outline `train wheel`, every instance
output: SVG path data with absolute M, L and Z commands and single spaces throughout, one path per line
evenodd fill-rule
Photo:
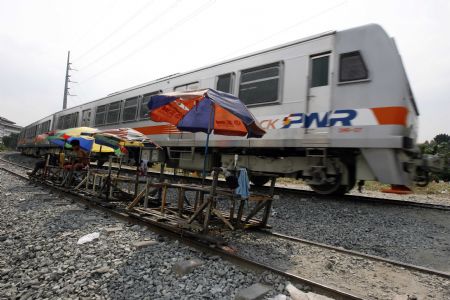
M 264 186 L 270 179 L 269 177 L 265 176 L 250 176 L 250 181 L 256 186 Z
M 349 190 L 347 185 L 342 185 L 341 182 L 340 178 L 336 178 L 336 179 L 333 183 L 329 183 L 320 185 L 309 185 L 313 191 L 319 194 L 324 195 L 343 195 Z
M 347 180 L 347 184 L 342 184 L 342 175 L 340 174 L 335 176 L 333 181 L 329 183 L 318 185 L 314 185 L 310 184 L 311 189 L 315 192 L 322 195 L 332 195 L 341 196 L 353 189 L 356 183 L 355 171 L 353 167 L 349 167 L 345 164 L 342 164 L 341 168 L 342 167 L 346 169 L 345 175 L 346 173 L 348 177 Z

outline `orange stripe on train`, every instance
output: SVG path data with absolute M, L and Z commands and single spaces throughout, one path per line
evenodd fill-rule
M 406 126 L 407 122 L 408 109 L 405 107 L 400 106 L 396 106 L 394 107 L 383 107 L 371 108 L 377 120 L 380 125 L 402 125 Z
M 149 135 L 167 134 L 174 133 L 180 133 L 180 132 L 175 126 L 171 125 L 158 125 L 156 126 L 149 126 L 134 128 L 137 131 L 141 132 L 142 134 Z

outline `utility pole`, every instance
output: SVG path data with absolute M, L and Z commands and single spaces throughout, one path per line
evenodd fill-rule
M 69 90 L 68 86 L 69 78 L 70 60 L 70 51 L 68 51 L 67 61 L 66 68 L 65 82 L 64 91 L 63 105 L 63 109 L 66 109 L 67 107 L 67 102 L 68 90 Z
M 70 51 L 68 51 L 67 61 L 66 70 L 65 82 L 64 91 L 63 105 L 63 109 L 66 109 L 67 107 L 67 96 L 74 96 L 69 93 L 69 82 L 71 82 L 76 83 L 70 80 L 70 78 L 69 71 L 73 70 L 77 71 L 69 66 L 71 65 L 70 60 Z

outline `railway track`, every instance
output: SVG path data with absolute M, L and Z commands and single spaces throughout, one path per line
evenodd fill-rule
M 281 275 L 296 283 L 310 286 L 314 292 L 338 299 L 365 299 L 361 297 L 314 281 L 296 274 L 284 271 L 281 269 L 232 252 L 229 247 L 216 247 L 211 248 L 211 243 L 215 243 L 210 239 L 203 239 L 197 235 L 193 235 L 189 237 L 185 236 L 181 239 L 189 245 L 197 248 L 201 248 L 204 251 L 212 252 L 226 258 L 231 261 L 249 268 L 255 268 L 261 270 L 267 270 Z M 450 279 L 449 273 L 388 259 L 342 248 L 315 242 L 275 232 L 271 232 L 266 230 L 259 230 L 257 231 L 274 238 L 316 247 L 370 260 L 388 264 L 412 271 L 438 276 L 446 279 Z M 156 224 L 149 223 L 146 219 L 137 214 L 133 214 L 121 207 L 112 207 L 89 197 L 61 188 L 50 185 L 45 185 L 59 193 L 69 194 L 73 199 L 93 207 L 112 214 L 131 223 L 137 223 L 149 227 L 154 231 L 156 230 L 174 238 L 180 238 L 180 236 Z M 30 179 L 22 172 L 11 170 L 10 168 L 0 167 L 3 170 L 26 181 Z M 28 170 L 28 167 L 0 158 L 0 160 L 22 170 Z
M 433 269 L 401 262 L 390 259 L 384 258 L 378 256 L 367 254 L 360 252 L 346 249 L 339 247 L 329 245 L 308 240 L 275 232 L 263 230 L 258 230 L 258 231 L 273 237 L 298 243 L 304 244 L 311 245 L 335 251 L 368 259 L 370 260 L 382 262 L 398 266 L 407 269 L 435 275 L 450 279 L 450 273 L 445 272 Z
M 71 198 L 76 201 L 80 202 L 93 208 L 109 213 L 114 216 L 128 222 L 145 226 L 152 230 L 180 240 L 190 246 L 195 247 L 204 251 L 218 255 L 235 263 L 244 267 L 264 271 L 270 271 L 285 277 L 292 282 L 308 286 L 316 293 L 328 296 L 334 299 L 351 300 L 363 300 L 363 297 L 322 284 L 296 274 L 284 271 L 276 267 L 261 263 L 251 259 L 246 258 L 238 254 L 232 253 L 228 247 L 219 247 L 205 242 L 211 239 L 198 239 L 199 236 L 190 236 L 185 234 L 181 237 L 160 226 L 148 222 L 145 218 L 141 217 L 137 214 L 130 213 L 123 208 L 112 207 L 103 203 L 99 200 L 93 199 L 67 189 L 46 184 L 42 182 L 36 182 L 51 189 L 55 192 Z M 31 181 L 25 174 L 11 169 L 0 166 L 0 170 L 7 172 L 23 180 Z M 28 170 L 31 168 L 2 159 L 0 160 L 23 170 Z
M 326 200 L 333 201 L 360 203 L 368 203 L 378 205 L 382 205 L 403 206 L 450 211 L 450 205 L 445 205 L 437 204 L 406 200 L 399 200 L 384 198 L 364 196 L 365 195 L 346 195 L 337 197 L 335 196 L 317 194 L 312 191 L 305 190 L 298 188 L 275 186 L 275 194 L 284 195 L 288 194 Z M 165 172 L 164 177 L 178 180 L 182 179 L 186 182 L 198 183 L 201 182 L 201 178 L 185 176 L 183 175 L 175 175 Z M 0 157 L 0 161 L 2 161 L 13 164 L 17 166 L 31 170 L 31 168 L 16 163 Z M 264 186 L 259 187 L 254 186 L 253 188 L 261 192 L 269 192 L 269 187 Z M 123 165 L 122 169 L 126 172 L 135 172 L 135 169 Z M 150 173 L 156 176 L 160 174 L 155 171 L 149 170 Z M 212 182 L 207 177 L 206 182 Z M 116 168 L 114 165 L 112 168 Z M 225 184 L 224 180 L 222 184 Z

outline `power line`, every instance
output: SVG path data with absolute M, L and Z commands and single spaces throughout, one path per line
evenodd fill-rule
M 299 25 L 307 22 L 322 15 L 339 7 L 343 5 L 348 2 L 347 0 L 338 4 L 323 10 L 319 12 L 318 13 L 304 19 L 303 19 L 296 23 L 271 34 L 268 36 L 251 44 L 232 52 L 221 58 L 218 60 L 223 60 L 240 52 L 253 46 L 270 39 L 273 37 L 298 26 Z
M 170 12 L 177 6 L 181 3 L 181 0 L 176 0 L 173 4 L 166 9 L 160 14 L 157 15 L 156 18 L 151 19 L 150 21 L 145 24 L 136 31 L 129 36 L 123 41 L 117 44 L 113 47 L 111 48 L 105 53 L 84 66 L 85 67 L 81 67 L 81 69 L 85 70 L 96 63 L 101 60 L 108 55 L 124 45 L 130 40 L 132 39 L 139 34 L 149 26 L 153 24 L 161 18 Z
M 190 20 L 196 15 L 197 15 L 212 5 L 217 0 L 209 1 L 181 20 L 167 30 L 162 32 L 157 36 L 146 43 L 144 45 L 137 48 L 129 54 L 120 59 L 114 63 L 84 80 L 79 83 L 85 83 L 102 74 L 112 68 L 122 63 L 139 52 L 145 49 L 150 45 L 159 39 L 163 37 L 168 33 Z
M 124 22 L 115 29 L 108 35 L 99 42 L 97 43 L 75 59 L 76 60 L 78 60 L 97 48 L 128 24 L 144 11 L 148 7 L 156 1 L 154 0 L 146 3 L 144 6 L 140 8 L 131 16 Z
M 104 23 L 107 18 L 111 13 L 117 4 L 118 0 L 114 0 L 113 4 L 108 6 L 110 7 L 109 8 L 106 13 L 102 14 L 102 18 L 100 22 L 96 19 L 94 23 L 89 26 L 88 30 L 86 30 L 83 34 L 79 35 L 75 41 L 70 44 L 73 46 L 77 44 L 81 41 L 85 39 L 88 35 L 96 30 L 100 25 Z M 109 4 L 112 2 L 107 0 L 107 4 Z

